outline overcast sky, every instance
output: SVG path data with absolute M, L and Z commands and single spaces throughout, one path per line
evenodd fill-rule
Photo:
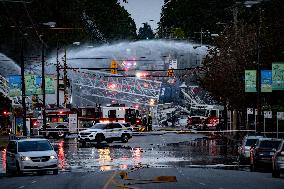
M 164 0 L 128 0 L 128 2 L 127 4 L 123 3 L 122 4 L 125 8 L 131 15 L 135 22 L 137 27 L 137 31 L 142 25 L 142 23 L 148 22 L 151 26 L 154 31 L 157 27 L 157 23 L 159 22 L 160 18 L 161 9 L 164 3 Z M 155 20 L 152 22 L 148 21 L 150 20 Z

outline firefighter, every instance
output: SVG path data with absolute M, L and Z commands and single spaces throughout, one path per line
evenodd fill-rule
M 148 116 L 144 115 L 142 121 L 142 126 L 146 127 L 147 125 L 147 117 Z
M 148 116 L 147 127 L 147 131 L 152 131 L 152 117 L 150 113 Z

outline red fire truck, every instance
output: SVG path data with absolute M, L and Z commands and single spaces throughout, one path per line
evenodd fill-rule
M 113 105 L 101 107 L 102 115 L 101 119 L 100 117 L 100 122 L 120 122 L 129 123 L 132 125 L 141 125 L 141 116 L 139 110 L 136 108 L 130 107 L 126 107 L 123 103 L 122 105 L 118 104 L 120 105 Z
M 78 128 L 77 113 L 76 111 L 65 108 L 66 109 L 47 109 L 46 112 L 46 126 L 41 126 L 43 127 L 39 130 L 43 135 L 47 137 L 60 138 L 64 138 L 67 134 L 76 133 Z
M 224 108 L 222 107 L 224 106 L 210 105 L 192 105 L 190 109 L 190 114 L 188 117 L 188 124 L 190 127 L 202 130 L 208 129 L 209 130 L 215 130 L 217 125 L 220 123 L 220 117 Z

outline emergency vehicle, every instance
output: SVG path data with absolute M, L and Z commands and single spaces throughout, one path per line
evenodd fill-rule
M 131 107 L 127 107 L 123 104 L 118 104 L 114 105 L 104 106 L 101 107 L 102 117 L 101 116 L 100 121 L 101 123 L 114 122 L 118 122 L 129 123 L 132 125 L 141 125 L 141 116 L 139 110 L 136 108 Z
M 223 106 L 213 105 L 192 105 L 190 109 L 190 114 L 188 117 L 188 124 L 190 127 L 202 130 L 209 129 L 207 130 L 212 130 L 216 129 L 217 125 L 220 124 L 220 118 L 224 109 L 224 107 Z
M 54 138 L 63 138 L 68 134 L 77 132 L 78 126 L 77 112 L 75 111 L 71 111 L 71 110 L 67 108 L 62 108 L 64 109 L 47 109 L 46 112 L 46 126 L 42 126 L 40 130 L 41 133 L 48 138 L 48 137 L 52 136 Z

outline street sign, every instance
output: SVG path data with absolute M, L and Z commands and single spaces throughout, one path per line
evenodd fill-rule
M 264 111 L 264 118 L 270 118 L 271 120 L 272 116 L 272 111 Z
M 277 112 L 277 119 L 280 120 L 284 120 L 284 112 Z
M 245 70 L 245 92 L 257 92 L 256 86 L 256 82 L 257 74 L 256 70 Z
M 247 108 L 247 114 L 251 114 L 252 116 L 253 112 L 253 108 Z
M 170 62 L 169 69 L 172 68 L 173 69 L 177 69 L 177 59 L 172 60 Z
M 77 122 L 78 124 L 77 114 L 69 114 L 69 132 L 76 132 L 77 130 Z

